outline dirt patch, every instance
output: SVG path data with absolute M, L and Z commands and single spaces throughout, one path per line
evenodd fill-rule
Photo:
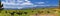
M 58 16 L 58 14 L 39 14 L 37 15 L 29 15 L 32 16 Z

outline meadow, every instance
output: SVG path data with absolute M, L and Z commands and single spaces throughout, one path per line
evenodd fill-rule
M 40 16 L 38 15 L 42 16 L 41 15 L 49 14 L 48 16 L 50 15 L 51 16 L 50 14 L 54 15 L 59 16 L 60 16 L 60 9 L 54 8 L 36 8 L 34 9 L 27 9 L 15 10 L 0 10 L 0 16 Z

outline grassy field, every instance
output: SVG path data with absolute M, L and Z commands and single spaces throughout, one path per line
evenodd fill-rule
M 48 14 L 48 16 L 51 15 L 49 16 L 54 15 L 60 16 L 60 9 L 54 8 L 37 8 L 35 9 L 30 9 L 18 10 L 2 10 L 0 14 L 0 16 L 34 16 L 41 15 L 39 16 L 44 15 Z

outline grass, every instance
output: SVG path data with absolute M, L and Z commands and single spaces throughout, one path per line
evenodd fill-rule
M 2 10 L 0 14 L 0 16 L 11 16 L 11 14 L 9 14 L 15 12 L 14 15 L 15 16 L 29 16 L 37 13 L 40 14 L 53 14 L 57 12 L 58 15 L 60 16 L 60 10 L 56 10 L 56 8 L 44 8 L 46 9 L 39 8 L 35 8 L 37 9 L 32 10 L 34 9 L 30 9 L 20 10 Z M 16 14 L 17 12 L 22 13 L 21 15 Z M 27 14 L 24 14 L 24 12 L 27 12 Z M 49 12 L 50 13 L 47 12 L 48 10 Z M 44 12 L 41 12 L 42 11 Z M 7 12 L 7 13 L 6 14 L 6 12 Z

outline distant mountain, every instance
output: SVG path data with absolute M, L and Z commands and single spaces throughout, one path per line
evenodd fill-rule
M 35 7 L 25 7 L 20 9 L 27 9 L 38 8 L 55 8 L 59 6 L 37 6 Z M 9 9 L 14 10 L 20 10 L 17 8 L 6 8 L 4 9 L 11 10 Z
M 34 8 L 55 8 L 59 6 L 57 6 L 37 6 Z

